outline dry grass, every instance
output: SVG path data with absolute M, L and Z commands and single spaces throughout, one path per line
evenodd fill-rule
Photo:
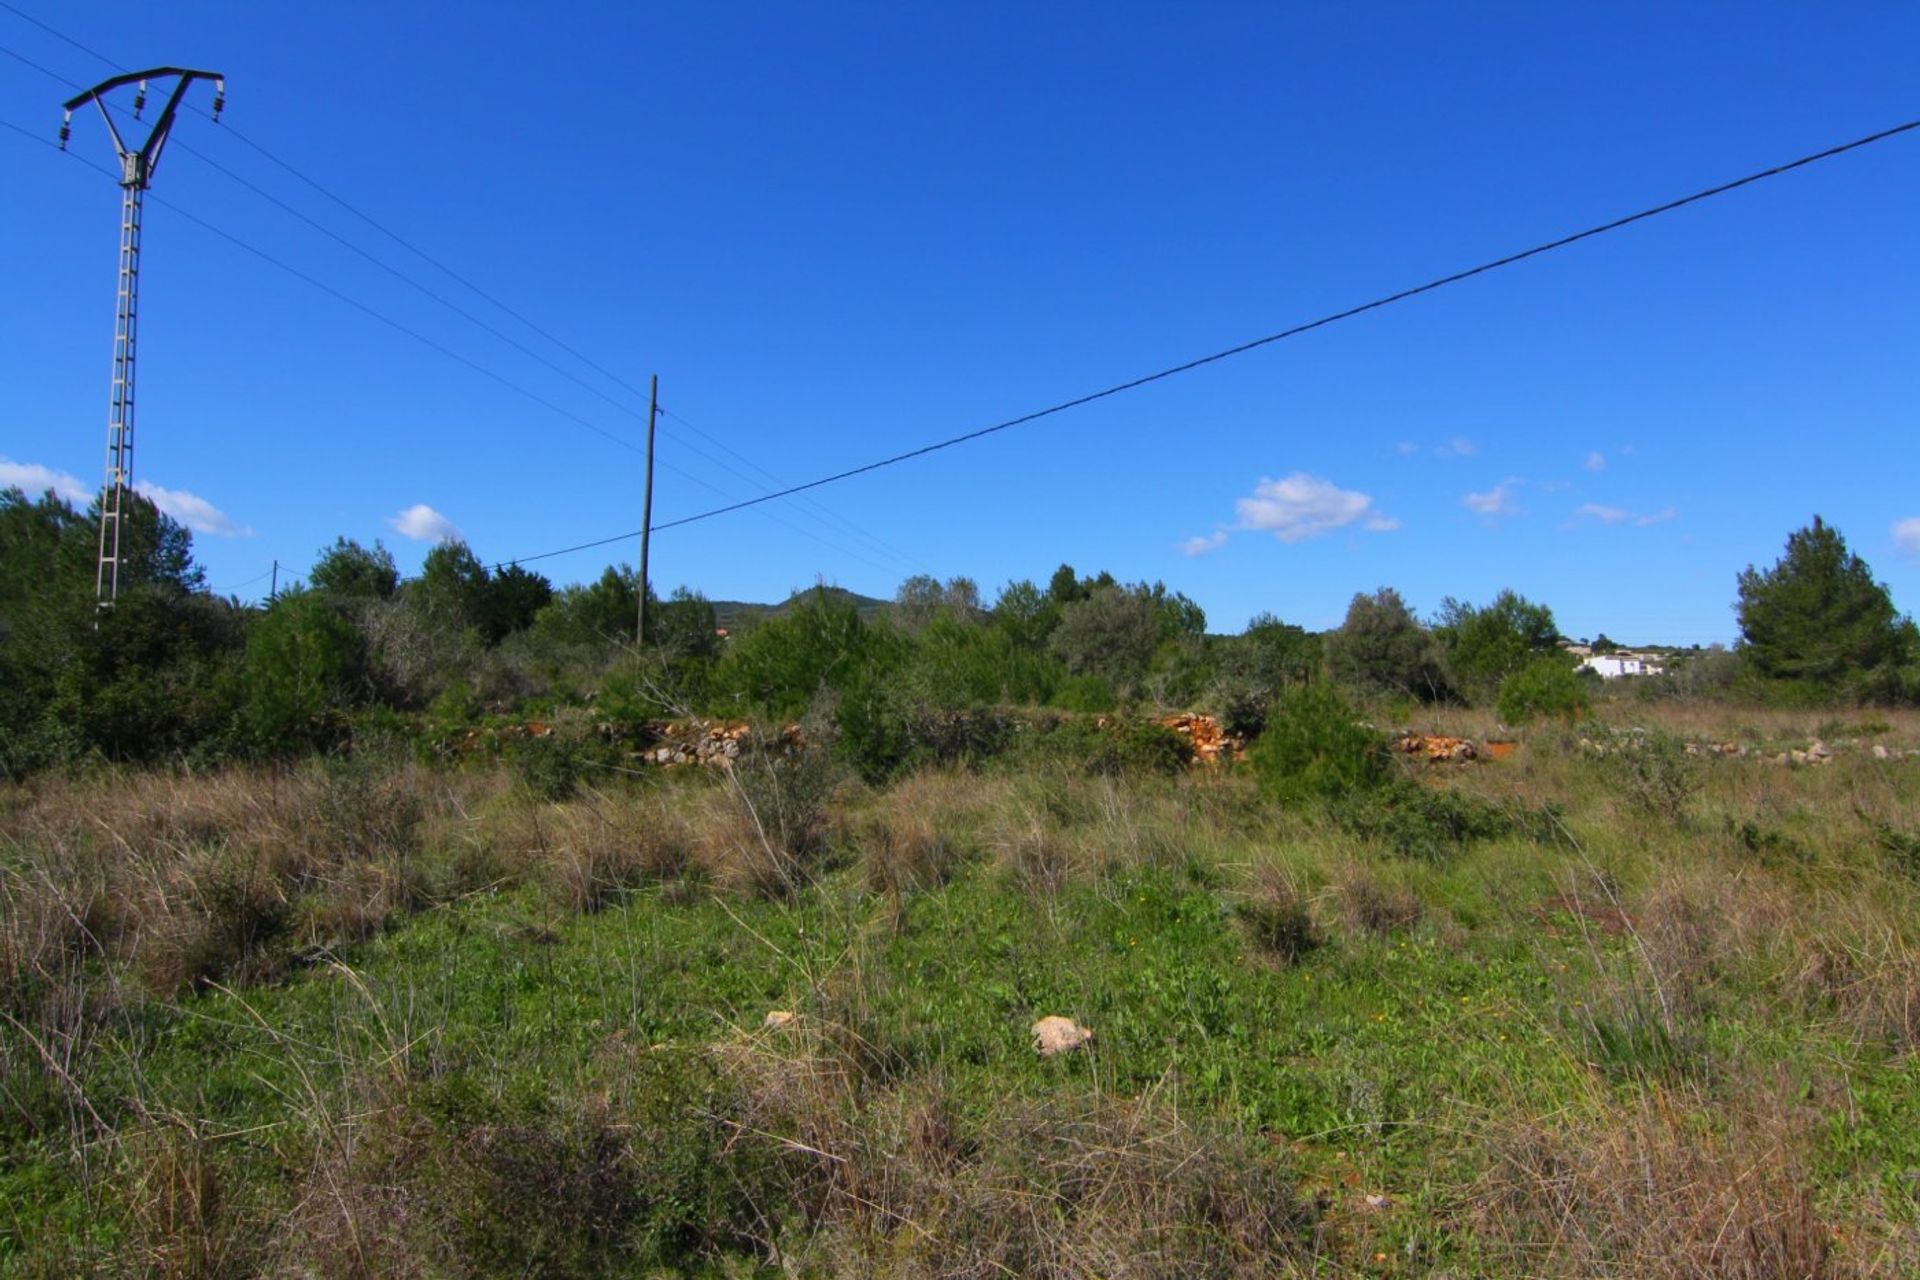
M 1340 922 L 1345 928 L 1383 936 L 1413 928 L 1425 916 L 1425 908 L 1419 895 L 1409 886 L 1394 879 L 1380 869 L 1353 862 L 1337 872 L 1332 881 L 1329 895 Z
M 829 1020 L 810 1019 L 718 1050 L 741 1107 L 733 1122 L 778 1157 L 783 1201 L 804 1210 L 808 1230 L 779 1253 L 805 1273 L 960 1277 L 1019 1276 L 1054 1277 L 1259 1276 L 1307 1272 L 1316 1249 L 1315 1208 L 1300 1196 L 1288 1167 L 1259 1136 L 1190 1123 L 1166 1088 L 1129 1100 L 1108 1099 L 1095 1092 L 1051 1104 L 1007 1103 L 984 1122 L 963 1122 L 936 1075 L 898 1083 L 869 1071 Z
M 565 801 L 541 801 L 495 774 L 365 760 L 279 770 L 38 781 L 0 793 L 0 1060 L 8 1107 L 118 1206 L 122 1271 L 168 1275 L 602 1274 L 643 1244 L 678 1259 L 752 1258 L 799 1273 L 919 1276 L 1267 1275 L 1335 1266 L 1287 1158 L 1220 1110 L 1183 1107 L 1173 1081 L 1128 1098 L 1104 1091 L 1098 1054 L 988 1098 L 949 1084 L 938 1036 L 901 1022 L 910 1003 L 860 938 L 829 972 L 805 971 L 797 1022 L 782 1032 L 662 1046 L 611 1036 L 580 1079 L 560 1079 L 538 1107 L 451 1093 L 428 1026 L 368 1027 L 364 1044 L 326 1046 L 342 1078 L 289 1101 L 284 1203 L 249 1200 L 205 1122 L 129 1108 L 96 1117 L 88 1090 L 100 1049 L 141 1001 L 274 976 L 381 932 L 409 914 L 498 887 L 529 886 L 568 913 L 601 911 L 646 884 L 676 885 L 665 909 L 707 892 L 785 904 L 852 863 L 858 869 L 800 905 L 837 904 L 863 926 L 877 915 L 860 891 L 899 903 L 975 872 L 1070 915 L 1082 885 L 1153 867 L 1235 904 L 1260 949 L 1285 962 L 1477 946 L 1480 931 L 1553 975 L 1535 1027 L 1588 1089 L 1551 1117 L 1500 1121 L 1453 1153 L 1486 1169 L 1460 1225 L 1470 1248 L 1519 1274 L 1801 1276 L 1920 1273 L 1920 1247 L 1889 1226 L 1877 1253 L 1850 1244 L 1882 1209 L 1817 1198 L 1887 1171 L 1831 1168 L 1846 1156 L 1823 1142 L 1866 1068 L 1920 1048 L 1920 837 L 1912 771 L 1854 751 L 1817 770 L 1746 759 L 1691 760 L 1676 787 L 1597 766 L 1574 734 L 1539 732 L 1511 760 L 1423 771 L 1423 782 L 1472 792 L 1518 814 L 1556 806 L 1566 842 L 1491 837 L 1442 866 L 1408 861 L 1318 815 L 1275 811 L 1234 775 L 1153 779 L 936 771 L 876 793 L 844 788 L 818 755 L 747 757 L 732 770 L 582 787 Z M 1813 736 L 1828 717 L 1604 702 L 1600 719 L 1704 739 Z M 1450 711 L 1428 726 L 1485 735 L 1483 713 Z M 1876 741 L 1920 740 L 1920 716 L 1906 715 Z
M 1808 1153 L 1812 1118 L 1777 1105 L 1732 1111 L 1697 1093 L 1652 1091 L 1621 1107 L 1581 1121 L 1546 1121 L 1500 1125 L 1488 1140 L 1492 1168 L 1474 1199 L 1474 1226 L 1483 1241 L 1530 1274 L 1735 1278 L 1739 1280 L 1836 1277 L 1857 1273 L 1834 1256 L 1834 1231 L 1816 1212 Z

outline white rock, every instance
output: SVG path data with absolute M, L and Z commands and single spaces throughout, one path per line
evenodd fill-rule
M 1031 1032 L 1035 1050 L 1045 1057 L 1081 1049 L 1093 1039 L 1093 1032 L 1070 1019 L 1056 1015 L 1044 1017 L 1032 1025 Z

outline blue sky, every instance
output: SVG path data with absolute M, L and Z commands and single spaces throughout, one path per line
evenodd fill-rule
M 228 126 L 185 116 L 152 192 L 617 438 L 523 397 L 150 202 L 146 225 L 136 474 L 195 524 L 212 585 L 255 597 L 274 558 L 300 573 L 336 534 L 386 541 L 408 568 L 450 527 L 490 561 L 528 555 L 638 527 L 644 404 L 237 140 L 241 133 L 635 387 L 662 378 L 658 523 L 985 425 L 1249 339 L 1920 115 L 1920 11 L 1909 5 L 892 5 L 126 4 L 7 1 L 125 66 L 199 64 L 228 75 Z M 1842 530 L 1909 611 L 1920 604 L 1920 133 L 1910 134 L 1542 258 L 1109 400 L 779 504 L 658 533 L 653 577 L 727 598 L 773 599 L 819 578 L 882 596 L 912 571 L 974 576 L 986 591 L 1068 562 L 1187 591 L 1222 631 L 1265 609 L 1315 628 L 1336 625 L 1353 593 L 1392 584 L 1422 611 L 1510 586 L 1552 605 L 1566 633 L 1685 643 L 1732 640 L 1735 576 L 1818 512 Z M 0 477 L 96 486 L 104 442 L 118 193 L 108 177 L 0 127 Z M 0 7 L 0 120 L 52 138 L 68 88 L 18 57 L 90 86 L 113 69 Z M 236 184 L 212 159 L 599 389 L 590 393 Z M 559 583 L 591 577 L 631 547 L 540 561 Z M 106 164 L 110 146 L 97 117 L 76 117 L 73 153 Z

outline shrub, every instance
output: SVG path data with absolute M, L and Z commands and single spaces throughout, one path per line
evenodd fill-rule
M 1683 742 L 1665 734 L 1632 734 L 1607 750 L 1601 772 L 1632 806 L 1645 815 L 1676 827 L 1685 824 L 1693 800 L 1705 782 L 1702 761 L 1687 754 Z
M 578 785 L 584 768 L 579 744 L 554 734 L 543 738 L 529 738 L 515 742 L 506 754 L 507 761 L 517 782 L 536 798 L 548 801 L 560 801 L 572 796 Z
M 1402 779 L 1393 785 L 1343 797 L 1334 811 L 1340 824 L 1359 838 L 1380 845 L 1397 856 L 1436 862 L 1458 853 L 1476 841 L 1498 838 L 1513 832 L 1517 824 L 1499 805 L 1464 792 L 1430 787 Z
M 1280 803 L 1292 805 L 1316 799 L 1331 799 L 1377 786 L 1386 776 L 1387 760 L 1381 735 L 1357 722 L 1353 708 L 1337 690 L 1324 684 L 1288 692 L 1275 703 L 1266 731 L 1255 743 L 1249 755 L 1264 794 Z
M 1505 723 L 1517 725 L 1545 718 L 1571 723 L 1585 715 L 1590 707 L 1588 691 L 1572 666 L 1557 656 L 1544 656 L 1535 659 L 1507 676 L 1500 686 L 1497 703 L 1498 714 Z
M 1092 714 L 1112 712 L 1118 706 L 1118 697 L 1112 684 L 1103 677 L 1095 675 L 1081 675 L 1065 678 L 1057 687 L 1052 699 L 1052 705 L 1063 710 Z
M 1094 776 L 1115 777 L 1134 773 L 1172 775 L 1182 772 L 1192 760 L 1191 743 L 1173 731 L 1154 722 L 1121 717 L 1095 719 L 1068 719 L 1041 729 L 1032 739 L 1026 755 L 1050 762 L 1067 764 Z
M 1557 645 L 1558 631 L 1550 608 L 1530 601 L 1510 590 L 1503 590 L 1491 604 L 1481 609 L 1449 597 L 1442 604 L 1436 634 L 1446 648 L 1449 671 L 1476 693 L 1484 694 L 1525 668 L 1537 656 L 1550 655 Z

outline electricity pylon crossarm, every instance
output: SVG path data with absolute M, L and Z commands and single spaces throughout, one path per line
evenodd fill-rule
M 100 499 L 100 534 L 96 584 L 97 602 L 104 608 L 117 598 L 120 571 L 122 523 L 127 512 L 126 495 L 132 483 L 140 257 L 143 194 L 151 182 L 184 96 L 195 80 L 211 80 L 216 88 L 212 117 L 216 122 L 224 105 L 224 77 L 218 73 L 175 67 L 160 67 L 110 78 L 65 103 L 59 142 L 64 150 L 70 137 L 72 111 L 92 101 L 100 111 L 121 163 L 122 202 L 110 410 L 107 439 L 105 480 Z M 137 84 L 133 115 L 138 120 L 145 104 L 148 82 L 173 78 L 174 84 L 144 143 L 130 148 L 108 109 L 105 95 L 128 84 Z

